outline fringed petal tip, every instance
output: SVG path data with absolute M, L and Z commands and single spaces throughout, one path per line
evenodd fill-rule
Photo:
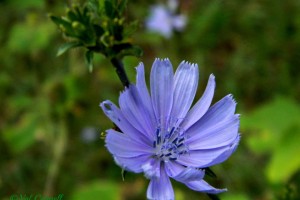
M 191 67 L 192 68 L 198 68 L 198 64 L 196 63 L 192 63 L 188 61 L 184 60 L 178 65 L 181 66 L 179 65 L 184 65 L 189 68 Z
M 236 106 L 237 103 L 232 94 L 229 94 L 225 96 L 226 99 L 230 101 L 232 101 Z
M 154 63 L 157 62 L 170 62 L 169 58 L 155 58 Z
M 210 73 L 209 80 L 214 81 L 215 81 L 215 77 L 213 73 L 211 75 Z

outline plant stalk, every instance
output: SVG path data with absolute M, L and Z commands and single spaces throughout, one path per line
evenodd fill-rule
M 110 60 L 115 69 L 118 76 L 124 87 L 128 87 L 130 83 L 129 79 L 128 78 L 122 62 L 118 59 L 114 57 Z

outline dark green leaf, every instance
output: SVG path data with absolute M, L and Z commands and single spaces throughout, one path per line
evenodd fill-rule
M 72 48 L 77 47 L 82 45 L 81 43 L 76 41 L 77 42 L 71 42 L 65 43 L 59 47 L 57 54 L 57 56 L 59 56 L 63 54 L 67 51 Z
M 121 2 L 119 4 L 118 8 L 119 14 L 122 14 L 124 10 L 125 9 L 127 4 L 127 0 L 121 0 Z
M 121 49 L 119 55 L 118 53 L 118 57 L 123 58 L 121 57 L 128 56 L 132 56 L 141 57 L 143 55 L 143 51 L 142 50 L 139 46 L 133 45 L 129 46 L 131 47 L 125 49 Z
M 54 16 L 51 15 L 50 18 L 59 28 L 61 28 L 64 33 L 68 36 L 74 37 L 75 36 L 72 26 L 71 22 L 70 22 L 63 18 Z
M 59 26 L 61 25 L 65 27 L 67 26 L 71 26 L 71 23 L 64 19 L 60 17 L 55 17 L 57 16 L 50 15 L 50 19 L 56 24 Z
M 123 30 L 124 34 L 124 37 L 126 37 L 130 36 L 137 30 L 139 23 L 136 19 L 135 21 L 131 22 L 130 24 L 125 27 L 124 28 L 124 32 Z
M 78 21 L 78 16 L 73 12 L 75 11 L 73 11 L 69 9 L 68 8 L 67 15 L 68 19 L 72 21 Z
M 97 25 L 93 25 L 93 27 L 97 36 L 99 36 L 103 35 L 105 31 L 101 26 Z
M 111 1 L 109 0 L 105 0 L 104 4 L 105 3 L 104 7 L 105 5 L 105 12 L 108 17 L 112 19 L 114 18 L 114 9 Z

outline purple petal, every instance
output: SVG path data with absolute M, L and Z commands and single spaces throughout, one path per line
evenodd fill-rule
M 181 120 L 186 116 L 186 114 L 190 108 L 191 105 L 195 96 L 197 87 L 198 85 L 198 76 L 199 78 L 198 65 L 196 64 L 190 64 L 186 62 L 183 61 L 179 66 L 177 70 L 176 71 L 174 78 L 174 95 L 172 112 L 171 116 L 173 116 Z
M 156 59 L 153 64 L 153 68 L 152 66 L 150 81 L 151 85 L 151 94 L 152 102 L 156 118 L 158 122 L 161 126 L 165 126 L 168 118 L 169 117 L 173 102 L 173 71 L 172 66 L 169 60 L 167 59 L 162 60 L 158 59 Z
M 146 109 L 149 114 L 152 124 L 153 127 L 155 127 L 155 116 L 151 100 L 146 83 L 145 78 L 144 66 L 143 63 L 140 63 L 138 67 L 136 68 L 137 72 L 136 81 L 136 86 L 138 91 L 140 95 L 140 97 L 145 109 Z
M 187 167 L 186 169 L 177 175 L 173 177 L 171 177 L 178 181 L 183 182 L 183 183 L 192 181 L 199 180 L 203 179 L 203 178 L 205 174 L 204 170 L 192 168 L 191 167 Z
M 135 85 L 131 85 L 120 95 L 119 102 L 120 108 L 122 112 L 127 119 L 129 123 L 130 123 L 140 132 L 144 134 L 148 137 L 149 140 L 152 140 L 155 131 L 150 118 L 150 113 L 148 113 L 144 106 L 144 105 Z
M 125 134 L 116 131 L 112 129 L 108 130 L 107 129 L 107 133 L 105 141 L 106 142 L 106 146 L 111 153 L 116 156 L 121 157 L 135 157 L 146 154 L 151 154 L 153 150 L 152 148 L 146 145 L 144 145 L 133 140 Z
M 106 115 L 106 116 L 110 118 L 110 120 L 114 122 L 118 128 L 120 128 L 122 132 L 128 135 L 131 139 L 144 144 L 152 146 L 152 142 L 142 133 L 132 126 L 124 116 L 120 109 L 115 106 L 111 101 L 107 100 L 100 104 L 100 106 Z
M 178 16 L 173 16 L 172 20 L 172 24 L 175 30 L 176 29 L 178 31 L 182 31 L 185 27 L 187 23 L 187 17 L 184 15 L 176 15 Z
M 203 180 L 198 180 L 200 181 L 193 181 L 185 184 L 189 187 L 189 188 L 193 190 L 207 193 L 216 194 L 227 191 L 227 189 L 217 189 L 208 184 L 207 182 Z
M 209 149 L 216 148 L 232 144 L 232 143 L 236 138 L 238 134 L 239 124 L 239 115 L 233 115 L 232 117 L 228 118 L 220 123 L 219 123 L 214 126 L 208 127 L 204 129 L 199 128 L 197 134 L 190 134 L 188 129 L 187 133 L 185 134 L 190 135 L 192 136 L 187 138 L 186 144 L 188 144 L 190 150 L 194 150 Z
M 189 167 L 185 167 L 175 162 L 168 162 L 166 163 L 165 164 L 165 169 L 168 175 L 169 176 L 180 182 L 186 183 L 187 182 L 204 179 L 203 178 L 205 174 L 205 171 L 200 169 L 197 169 Z
M 166 162 L 165 164 L 165 168 L 166 172 L 169 177 L 173 177 L 175 176 L 184 170 L 186 167 L 180 164 L 179 164 L 175 161 L 173 162 Z
M 222 162 L 226 160 L 235 150 L 238 144 L 240 136 L 238 135 L 232 144 L 218 148 L 209 149 L 203 150 L 190 150 L 188 154 L 184 154 L 179 157 L 178 156 L 177 162 L 183 165 L 198 168 L 203 168 L 211 166 Z
M 236 103 L 232 98 L 232 95 L 227 95 L 222 99 L 212 106 L 205 114 L 205 115 L 186 131 L 191 138 L 192 136 L 200 133 L 203 131 L 213 127 L 225 120 L 229 117 L 233 116 L 235 111 Z
M 151 14 L 146 21 L 146 27 L 151 31 L 159 33 L 165 37 L 168 38 L 172 35 L 172 17 L 169 12 L 164 6 L 160 5 L 156 6 L 153 6 L 151 9 Z
M 160 170 L 160 174 L 159 178 L 152 178 L 148 187 L 147 192 L 147 198 L 153 200 L 173 200 L 174 198 L 174 193 L 173 188 L 171 184 L 171 182 L 169 178 L 164 170 L 165 169 L 161 166 Z
M 222 154 L 220 155 L 210 163 L 209 162 L 209 166 L 215 165 L 223 162 L 229 158 L 236 149 L 239 143 L 240 139 L 240 135 L 238 134 L 235 140 L 229 147 L 229 149 Z
M 215 78 L 213 74 L 211 74 L 208 81 L 206 88 L 204 93 L 200 99 L 192 108 L 187 114 L 187 115 L 182 125 L 185 129 L 187 129 L 200 119 L 207 111 L 210 105 L 213 98 L 215 87 Z
M 139 155 L 141 156 L 127 158 L 123 157 L 114 156 L 114 159 L 117 164 L 124 169 L 124 170 L 129 171 L 136 173 L 138 173 L 143 172 L 142 165 L 147 162 L 151 159 L 151 156 L 149 155 Z
M 146 177 L 149 179 L 155 178 L 159 178 L 160 176 L 160 161 L 156 159 L 152 158 L 150 159 L 146 162 L 146 163 L 142 165 L 142 168 Z

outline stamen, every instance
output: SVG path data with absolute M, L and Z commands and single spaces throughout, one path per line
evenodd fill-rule
M 177 145 L 177 149 L 178 148 L 184 145 L 182 144 L 184 143 L 179 143 L 181 144 Z
M 175 127 L 173 127 L 170 132 L 170 134 L 169 132 L 170 136 L 172 135 L 175 129 Z
M 169 126 L 173 128 L 159 126 L 156 130 L 156 139 L 153 143 L 153 146 L 156 150 L 155 156 L 159 159 L 165 162 L 177 160 L 178 156 L 185 154 L 188 152 L 187 146 L 184 144 L 185 138 L 184 133 L 180 127 L 176 126 Z
M 171 153 L 167 153 L 169 154 L 165 154 L 165 156 L 169 156 L 173 154 Z

